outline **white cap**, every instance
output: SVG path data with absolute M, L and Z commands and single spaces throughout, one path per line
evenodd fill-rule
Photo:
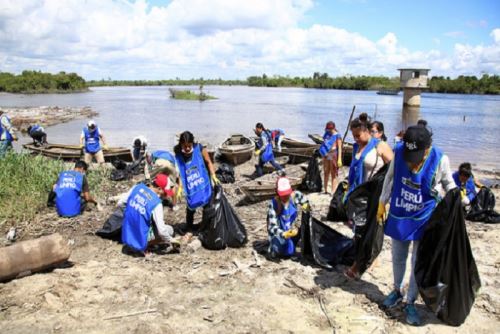
M 276 187 L 277 193 L 279 196 L 283 196 L 290 195 L 293 191 L 292 187 L 291 187 L 289 179 L 286 177 L 282 177 L 278 178 Z
M 87 125 L 90 129 L 90 127 L 95 127 L 96 125 L 95 121 L 93 120 L 89 120 L 87 124 Z

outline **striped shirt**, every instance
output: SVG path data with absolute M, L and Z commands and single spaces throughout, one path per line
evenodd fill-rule
M 272 200 L 269 203 L 268 208 L 267 219 L 268 231 L 269 235 L 282 237 L 282 233 L 286 231 L 280 229 L 280 226 L 278 222 L 277 214 L 273 205 Z M 297 207 L 301 206 L 306 203 L 309 204 L 309 199 L 299 191 L 295 191 L 292 194 L 292 198 Z

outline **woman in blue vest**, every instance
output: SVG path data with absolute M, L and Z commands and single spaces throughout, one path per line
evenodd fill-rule
M 367 113 L 362 113 L 359 117 L 353 120 L 350 125 L 350 129 L 354 140 L 352 160 L 349 170 L 348 181 L 348 190 L 345 199 L 346 201 L 348 196 L 356 187 L 369 180 L 386 164 L 392 161 L 394 155 L 392 150 L 389 145 L 385 142 L 375 138 L 370 134 L 371 125 L 368 120 Z
M 459 165 L 458 171 L 454 172 L 452 176 L 457 187 L 459 187 L 461 191 L 462 203 L 464 207 L 470 205 L 470 204 L 476 196 L 477 192 L 474 178 L 472 172 L 471 163 L 466 162 Z
M 300 206 L 305 210 L 309 210 L 309 203 L 307 198 L 299 191 L 293 191 L 288 178 L 284 177 L 279 177 L 276 184 L 276 196 L 270 202 L 268 206 L 267 224 L 268 233 L 270 244 L 268 251 L 271 257 L 289 257 L 295 255 L 295 248 L 299 238 L 299 228 L 295 224 L 298 214 L 298 207 Z
M 390 208 L 385 225 L 385 232 L 392 240 L 392 261 L 394 280 L 394 289 L 383 302 L 384 308 L 391 308 L 399 304 L 403 300 L 402 289 L 410 243 L 412 244 L 411 275 L 407 293 L 405 310 L 407 323 L 414 325 L 421 325 L 421 319 L 415 308 L 414 303 L 418 295 L 418 289 L 414 275 L 414 268 L 419 241 L 422 236 L 427 223 L 435 207 L 446 192 L 456 187 L 450 170 L 448 157 L 439 149 L 432 145 L 431 133 L 424 125 L 410 126 L 406 131 L 402 142 L 395 147 L 395 157 L 390 165 L 385 178 L 376 218 L 382 223 L 386 210 L 386 204 L 390 203 Z
M 36 146 L 40 146 L 46 144 L 47 144 L 47 135 L 45 132 L 44 128 L 38 124 L 36 124 L 32 126 L 29 126 L 27 130 L 29 135 L 33 140 L 34 145 Z
M 105 161 L 103 151 L 108 149 L 103 135 L 99 128 L 93 120 L 90 120 L 87 124 L 87 126 L 83 128 L 82 133 L 80 139 L 80 147 L 84 149 L 84 159 L 87 164 L 90 164 L 95 157 L 97 163 L 104 163 Z M 101 145 L 101 140 L 102 142 L 102 148 Z
M 370 132 L 372 136 L 373 137 L 382 141 L 387 142 L 387 138 L 385 134 L 384 125 L 382 122 L 378 121 L 374 121 L 370 123 L 371 127 L 371 131 Z
M 85 174 L 88 167 L 84 161 L 80 160 L 76 162 L 73 170 L 65 171 L 61 172 L 56 183 L 53 188 L 53 192 L 55 193 L 55 204 L 58 215 L 64 217 L 72 217 L 81 214 L 85 207 L 85 203 L 92 203 L 98 205 L 96 201 L 90 195 L 88 182 Z
M 263 167 L 265 163 L 269 162 L 275 169 L 279 171 L 283 171 L 283 167 L 276 162 L 274 158 L 272 143 L 272 136 L 271 131 L 265 129 L 262 123 L 257 123 L 254 132 L 259 138 L 256 144 L 256 149 L 255 153 L 259 160 L 256 166 L 256 176 L 259 177 L 263 175 Z
M 332 194 L 337 187 L 336 182 L 336 178 L 338 175 L 338 168 L 342 168 L 342 140 L 340 135 L 337 131 L 334 121 L 328 121 L 325 127 L 325 132 L 323 136 L 323 142 L 319 149 L 319 153 L 323 158 L 324 180 L 324 185 L 325 193 L 328 193 L 328 185 L 330 177 L 332 181 L 331 186 Z
M 134 251 L 147 255 L 147 248 L 154 245 L 167 243 L 178 245 L 178 241 L 173 238 L 174 232 L 172 226 L 164 224 L 164 215 L 161 197 L 166 194 L 168 182 L 168 176 L 164 174 L 158 174 L 150 185 L 146 186 L 143 182 L 132 187 L 128 193 L 124 194 L 118 202 L 118 206 L 125 206 L 122 227 L 122 243 L 126 245 Z
M 212 194 L 212 186 L 211 179 L 214 184 L 220 183 L 215 174 L 215 170 L 207 150 L 199 143 L 195 143 L 193 133 L 186 131 L 179 136 L 179 144 L 174 147 L 175 156 L 187 204 L 186 213 L 186 230 L 191 232 L 194 228 L 194 215 L 197 208 L 206 206 L 210 201 Z
M 281 129 L 274 129 L 272 130 L 271 131 L 271 136 L 273 145 L 280 153 L 281 151 L 281 144 L 284 138 L 285 134 L 283 130 Z
M 0 110 L 0 158 L 4 157 L 8 150 L 12 149 L 12 141 L 17 141 L 18 139 L 16 135 L 10 119 L 4 112 L 3 110 Z

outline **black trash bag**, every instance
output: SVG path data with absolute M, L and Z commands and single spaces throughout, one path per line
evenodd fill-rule
M 235 248 L 243 246 L 247 241 L 247 234 L 244 226 L 228 201 L 224 194 L 221 186 L 215 186 L 213 192 L 212 198 L 209 204 L 203 209 L 202 225 L 198 236 L 204 247 L 213 250 L 219 250 L 228 247 L 233 247 Z
M 382 249 L 384 236 L 384 229 L 383 225 L 377 223 L 377 212 L 379 200 L 382 191 L 384 179 L 389 165 L 385 165 L 373 176 L 371 180 L 362 184 L 352 191 L 347 202 L 347 217 L 355 225 L 354 246 L 356 253 L 355 259 L 358 272 L 361 275 L 368 269 L 380 253 Z
M 332 198 L 329 206 L 329 210 L 327 216 L 327 220 L 332 221 L 347 221 L 347 214 L 345 205 L 343 201 L 345 193 L 346 193 L 348 184 L 346 180 L 339 183 L 339 184 Z
M 113 181 L 120 181 L 127 180 L 131 179 L 133 175 L 126 169 L 114 169 L 116 170 L 112 170 L 110 174 L 110 180 Z
M 121 242 L 121 230 L 123 221 L 124 213 L 124 207 L 118 207 L 109 217 L 105 222 L 101 229 L 97 230 L 95 234 L 103 238 L 110 239 L 116 241 Z
M 345 236 L 318 220 L 312 217 L 309 212 L 303 212 L 301 224 L 301 252 L 303 257 L 311 259 L 317 264 L 323 267 L 330 269 L 338 264 L 351 265 L 354 261 L 354 247 L 352 239 Z
M 308 167 L 307 168 L 305 177 L 301 185 L 301 188 L 306 191 L 313 192 L 321 192 L 322 188 L 322 180 L 317 158 L 314 156 L 312 156 L 309 161 Z
M 124 161 L 120 159 L 116 159 L 112 161 L 112 165 L 118 170 L 122 170 L 126 169 L 127 165 L 128 164 Z
M 47 203 L 47 207 L 55 207 L 56 205 L 55 201 L 56 199 L 56 194 L 52 189 L 49 193 Z
M 222 163 L 219 167 L 216 172 L 216 175 L 220 182 L 225 184 L 230 183 L 234 183 L 235 181 L 235 175 L 233 166 L 230 165 L 226 163 Z
M 459 326 L 464 322 L 470 311 L 477 293 L 481 285 L 480 279 L 467 234 L 461 200 L 460 190 L 456 188 L 448 192 L 445 197 L 438 205 L 431 216 L 418 247 L 415 268 L 415 276 L 419 291 L 426 305 L 444 322 L 453 326 Z
M 471 203 L 471 207 L 469 212 L 467 214 L 466 219 L 470 221 L 477 222 L 481 222 L 493 224 L 500 223 L 500 214 L 494 210 L 495 206 L 495 197 L 491 189 L 483 186 Z

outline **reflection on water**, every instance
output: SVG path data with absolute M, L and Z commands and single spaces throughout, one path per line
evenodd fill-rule
M 322 133 L 326 122 L 333 119 L 340 133 L 344 133 L 353 105 L 356 105 L 356 114 L 365 112 L 384 123 L 388 140 L 392 143 L 394 136 L 402 129 L 417 122 L 419 118 L 426 119 L 433 131 L 433 141 L 449 155 L 453 166 L 467 160 L 485 166 L 499 168 L 500 156 L 497 152 L 497 144 L 500 140 L 499 128 L 500 96 L 490 96 L 438 94 L 422 93 L 422 104 L 419 110 L 402 110 L 402 96 L 383 96 L 371 91 L 324 90 L 291 88 L 263 88 L 239 86 L 206 86 L 205 91 L 219 99 L 202 102 L 173 100 L 169 98 L 168 87 L 108 87 L 92 88 L 91 92 L 79 94 L 19 95 L 0 94 L 0 106 L 38 106 L 42 105 L 73 106 L 90 106 L 100 114 L 96 119 L 111 145 L 130 146 L 134 135 L 143 134 L 149 138 L 152 147 L 171 149 L 174 144 L 175 134 L 189 128 L 197 138 L 205 139 L 216 145 L 231 133 L 238 132 L 250 135 L 256 122 L 263 122 L 267 128 L 279 127 L 284 129 L 288 136 L 309 141 L 307 133 Z M 77 143 L 85 120 L 76 120 L 47 128 L 50 142 Z M 198 86 L 178 88 L 197 90 Z

